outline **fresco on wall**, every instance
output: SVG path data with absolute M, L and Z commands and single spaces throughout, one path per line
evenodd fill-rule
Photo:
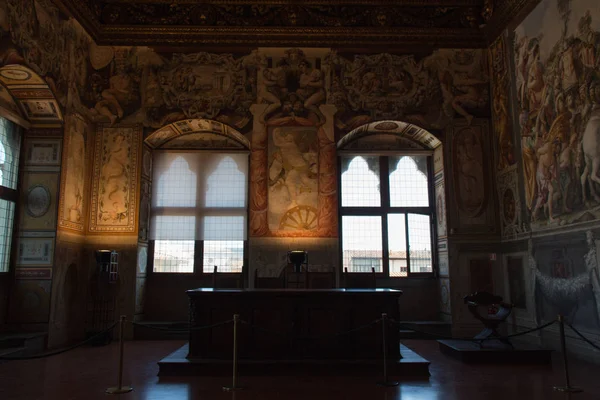
M 536 314 L 539 322 L 549 321 L 556 318 L 559 313 L 564 315 L 568 322 L 579 327 L 596 330 L 600 328 L 600 275 L 598 269 L 597 244 L 595 238 L 599 236 L 597 232 L 587 231 L 572 234 L 557 240 L 553 238 L 533 243 L 529 240 L 529 265 L 532 275 L 532 288 L 535 292 Z
M 140 201 L 139 219 L 138 240 L 146 242 L 148 239 L 150 220 L 151 197 L 152 195 L 151 182 L 145 178 L 141 180 Z
M 513 237 L 525 230 L 522 221 L 522 204 L 518 189 L 518 173 L 515 165 L 497 175 L 497 193 L 499 201 L 499 213 L 500 217 L 502 234 L 504 238 Z
M 21 182 L 21 188 L 22 202 L 20 223 L 19 227 L 23 230 L 41 230 L 52 231 L 56 229 L 57 211 L 56 203 L 59 177 L 58 173 L 43 173 L 25 172 Z
M 496 143 L 497 162 L 496 166 L 499 171 L 503 170 L 515 163 L 514 154 L 514 148 L 509 99 L 509 92 L 510 78 L 509 69 L 507 64 L 506 41 L 503 34 L 489 47 L 490 71 L 492 95 L 492 107 L 493 127 Z
M 253 55 L 236 58 L 229 54 L 196 53 L 188 54 L 159 54 L 146 47 L 105 47 L 91 46 L 90 59 L 94 61 L 86 83 L 82 103 L 88 116 L 94 121 L 112 124 L 119 123 L 140 123 L 147 127 L 158 128 L 175 121 L 201 118 L 218 120 L 239 128 L 245 127 L 250 119 L 249 108 L 256 100 L 256 76 L 258 64 L 264 60 Z
M 138 175 L 138 164 L 142 132 L 139 127 L 123 127 L 115 128 L 100 124 L 96 133 L 91 217 L 89 230 L 93 232 L 135 232 L 136 226 Z
M 172 123 L 162 127 L 148 136 L 144 141 L 150 148 L 177 149 L 206 149 L 241 150 L 250 148 L 250 143 L 248 139 L 239 132 L 220 122 L 206 119 L 187 119 Z
M 269 129 L 269 194 L 268 199 L 269 205 L 268 214 L 269 228 L 272 233 L 280 231 L 292 232 L 316 230 L 318 224 L 318 148 L 317 133 L 315 127 L 291 126 L 280 126 Z
M 0 106 L 13 113 L 18 116 L 22 115 L 10 93 L 3 85 L 0 85 Z
M 0 12 L 4 17 L 4 21 L 0 25 L 0 64 L 26 64 L 36 73 L 44 78 L 44 84 L 48 85 L 60 103 L 65 107 L 69 95 L 77 95 L 78 89 L 83 87 L 87 74 L 87 63 L 86 56 L 90 40 L 88 36 L 77 22 L 70 18 L 65 18 L 51 0 L 8 0 L 0 4 Z
M 336 124 L 341 130 L 348 131 L 373 120 L 390 119 L 406 121 L 427 129 L 438 129 L 446 127 L 456 116 L 464 117 L 469 124 L 475 116 L 484 116 L 488 114 L 489 96 L 489 81 L 486 54 L 478 50 L 454 50 L 445 49 L 436 51 L 431 55 L 419 60 L 412 55 L 401 56 L 388 54 L 366 55 L 357 55 L 351 60 L 332 51 L 324 62 L 331 71 L 330 85 L 328 89 L 328 102 L 337 106 Z
M 59 209 L 59 226 L 82 232 L 84 229 L 85 207 L 88 200 L 86 195 L 87 161 L 87 151 L 90 140 L 90 128 L 81 117 L 74 115 L 69 115 L 66 120 L 64 139 L 64 149 L 62 166 L 63 172 L 61 175 L 61 193 Z
M 29 137 L 25 139 L 25 166 L 42 166 L 47 167 L 60 165 L 61 155 L 61 143 L 60 139 L 42 139 L 34 137 Z
M 455 200 L 447 204 L 448 225 L 456 233 L 472 234 L 476 232 L 487 233 L 495 231 L 495 213 L 490 196 L 491 169 L 487 161 L 490 155 L 490 143 L 488 139 L 488 126 L 486 120 L 477 119 L 468 126 L 466 122 L 458 120 L 447 130 L 445 152 L 445 156 L 449 158 L 451 163 L 448 169 L 447 178 L 449 187 L 457 189 L 451 191 Z
M 258 105 L 253 108 L 254 120 L 251 160 L 253 167 L 251 174 L 250 231 L 252 236 L 309 236 L 332 237 L 337 236 L 337 191 L 335 147 L 333 129 L 333 110 L 325 105 L 324 77 L 326 72 L 317 67 L 322 65 L 321 54 L 309 54 L 300 49 L 286 49 L 267 60 L 267 67 L 260 69 L 258 87 Z
M 600 47 L 600 14 L 595 0 L 544 0 L 515 31 L 515 56 L 518 103 L 524 173 L 526 205 L 530 213 L 533 229 L 545 226 L 554 226 L 595 219 L 600 211 L 600 148 L 597 144 L 597 138 L 600 133 Z

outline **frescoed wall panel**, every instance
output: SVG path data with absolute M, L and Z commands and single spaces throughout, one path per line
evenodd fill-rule
M 597 177 L 600 157 L 596 139 L 599 133 L 600 93 L 600 13 L 595 0 L 574 0 L 556 1 L 544 0 L 515 30 L 515 54 L 517 95 L 525 188 L 525 202 L 534 230 L 597 219 L 600 188 Z
M 499 172 L 515 164 L 514 148 L 512 124 L 510 109 L 510 71 L 508 67 L 506 41 L 503 33 L 489 48 L 489 52 L 492 99 L 492 123 L 494 135 L 496 160 L 496 167 Z
M 25 141 L 25 161 L 24 166 L 56 166 L 60 165 L 61 159 L 61 141 L 57 139 L 44 139 L 33 137 L 28 137 Z
M 447 180 L 450 190 L 451 202 L 447 203 L 448 223 L 451 232 L 459 234 L 490 233 L 496 232 L 495 215 L 492 198 L 490 151 L 487 120 L 476 120 L 469 124 L 458 121 L 446 132 L 447 143 L 444 147 L 445 155 L 450 159 L 449 168 L 446 172 Z
M 66 119 L 64 139 L 64 151 L 62 164 L 61 187 L 61 193 L 59 209 L 59 227 L 84 232 L 85 217 L 89 202 L 88 191 L 88 169 L 91 144 L 93 144 L 92 127 L 79 116 L 69 115 Z
M 89 231 L 94 232 L 134 233 L 136 230 L 138 199 L 139 166 L 141 146 L 141 127 L 111 127 L 104 125 L 100 125 L 96 133 L 92 194 L 92 204 Z

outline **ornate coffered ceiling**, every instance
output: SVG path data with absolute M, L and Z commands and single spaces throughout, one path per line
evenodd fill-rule
M 464 47 L 485 47 L 489 33 L 500 31 L 508 16 L 512 15 L 526 4 L 539 1 L 533 0 L 361 0 L 264 0 L 251 2 L 243 0 L 210 0 L 200 2 L 196 0 L 54 0 L 62 9 L 75 17 L 88 31 L 98 44 L 185 47 L 202 45 L 215 46 L 320 46 L 327 47 L 399 50 L 411 48 Z

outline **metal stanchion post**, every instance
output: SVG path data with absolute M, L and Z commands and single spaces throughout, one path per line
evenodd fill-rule
M 566 348 L 565 331 L 564 326 L 564 316 L 559 313 L 558 317 L 560 332 L 561 349 L 563 356 L 565 379 L 566 386 L 559 387 L 558 385 L 553 388 L 556 392 L 557 391 L 572 393 L 582 392 L 583 390 L 579 388 L 571 387 L 570 384 L 570 379 L 569 375 L 567 355 Z
M 130 392 L 134 389 L 129 386 L 122 386 L 123 371 L 124 351 L 124 340 L 123 338 L 124 334 L 124 330 L 125 320 L 126 316 L 122 315 L 120 318 L 119 339 L 119 356 L 118 379 L 118 386 L 106 389 L 106 394 L 121 394 Z
M 387 319 L 387 313 L 382 313 L 382 320 L 381 318 L 382 326 L 382 331 L 383 353 L 383 381 L 378 383 L 379 386 L 391 387 L 396 386 L 400 383 L 394 381 L 388 381 L 387 370 L 387 345 L 386 341 Z
M 237 339 L 237 331 L 239 319 L 239 314 L 234 314 L 233 317 L 233 363 L 232 386 L 224 386 L 223 389 L 225 391 L 234 391 L 239 390 L 244 388 L 237 385 L 237 376 L 238 362 Z

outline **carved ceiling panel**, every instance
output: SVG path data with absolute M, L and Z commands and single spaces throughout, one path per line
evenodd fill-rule
M 508 0 L 501 2 L 497 0 L 329 0 L 266 0 L 250 2 L 245 0 L 211 0 L 199 2 L 195 0 L 54 0 L 63 10 L 78 19 L 98 44 L 168 46 L 217 45 L 224 46 L 270 46 L 361 47 L 369 48 L 375 45 L 400 51 L 409 47 L 422 46 L 434 48 L 447 47 L 486 47 L 488 33 L 497 33 L 499 24 L 506 24 L 506 15 L 514 14 L 528 3 L 537 3 L 537 0 Z

